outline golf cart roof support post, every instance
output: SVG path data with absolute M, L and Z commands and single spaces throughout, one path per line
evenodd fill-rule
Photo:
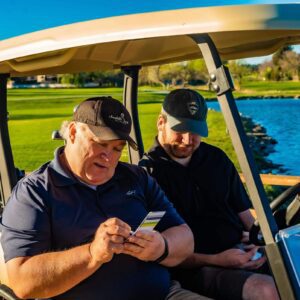
M 286 267 L 282 264 L 282 260 L 289 261 L 288 254 L 286 248 L 282 244 L 282 240 L 277 243 L 271 244 L 265 246 L 264 250 L 268 258 L 271 267 L 275 277 L 277 286 L 279 290 L 281 299 L 288 300 L 293 300 L 300 299 L 300 288 L 299 286 L 293 270 L 288 262 Z
M 275 240 L 275 236 L 278 231 L 277 225 L 274 218 L 257 169 L 252 155 L 236 104 L 233 98 L 231 80 L 229 73 L 222 64 L 219 54 L 211 38 L 205 33 L 200 35 L 191 35 L 191 37 L 198 45 L 201 51 L 209 73 L 221 107 L 227 127 L 243 173 L 245 177 L 246 184 L 248 188 L 253 205 L 256 211 L 264 239 L 267 245 L 276 245 Z M 295 299 L 294 295 L 284 263 L 280 251 L 274 251 L 273 256 L 269 257 L 268 252 L 269 263 L 273 272 L 278 289 L 282 299 Z
M 131 133 L 131 137 L 137 142 L 138 148 L 138 152 L 128 146 L 128 150 L 129 160 L 130 163 L 137 164 L 144 153 L 144 149 L 140 127 L 138 113 L 138 97 L 137 99 L 138 91 L 138 76 L 141 66 L 127 66 L 122 68 L 124 75 L 123 103 L 128 110 L 132 118 L 133 127 Z
M 1 188 L 0 186 L 2 203 L 1 204 L 3 207 L 6 203 L 11 193 L 12 188 L 14 187 L 17 181 L 16 171 L 14 165 L 13 158 L 9 136 L 8 126 L 7 95 L 7 79 L 9 78 L 9 74 L 0 74 L 0 164 Z
M 221 59 L 213 42 L 209 36 L 205 34 L 202 35 L 195 35 L 191 36 L 197 43 L 202 53 L 204 59 L 214 87 L 217 93 L 217 97 L 221 107 L 227 127 L 229 132 L 243 173 L 245 177 L 246 184 L 249 190 L 250 196 L 259 219 L 265 241 L 267 244 L 274 243 L 274 239 L 275 235 L 278 231 L 278 229 L 270 208 L 269 203 L 264 190 L 263 185 L 254 161 L 252 153 L 249 147 L 247 139 L 236 104 L 233 97 L 231 89 L 231 84 L 225 82 L 230 82 L 230 78 L 226 78 L 226 72 L 219 71 L 223 69 Z

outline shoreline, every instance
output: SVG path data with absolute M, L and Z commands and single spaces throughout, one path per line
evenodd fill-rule
M 271 99 L 275 100 L 284 99 L 291 99 L 300 100 L 300 95 L 296 95 L 292 96 L 291 95 L 287 96 L 279 95 L 281 96 L 271 96 L 273 95 L 268 96 L 264 95 L 266 96 L 234 96 L 234 99 L 238 101 L 247 100 L 262 100 Z M 207 97 L 204 99 L 207 101 L 218 101 L 216 97 L 211 97 L 213 98 Z
M 264 174 L 271 173 L 284 172 L 285 170 L 281 164 L 277 164 L 272 162 L 268 157 L 271 153 L 275 152 L 275 146 L 278 142 L 273 138 L 267 134 L 267 129 L 261 125 L 257 123 L 255 123 L 251 117 L 245 116 L 241 114 L 242 123 L 243 123 L 249 143 L 249 145 L 253 153 L 255 161 L 256 161 L 259 172 Z
M 289 95 L 275 95 L 277 96 L 271 95 L 265 95 L 263 96 L 241 96 L 233 97 L 237 100 L 244 100 L 261 99 L 294 99 L 300 99 L 300 95 L 293 95 L 295 96 Z
M 268 157 L 271 153 L 276 152 L 275 148 L 276 144 L 278 144 L 277 140 L 267 134 L 267 129 L 260 124 L 256 122 L 254 122 L 252 118 L 241 113 L 239 113 L 248 141 L 249 146 L 252 151 L 259 173 L 265 174 L 284 173 L 287 171 L 282 164 L 278 164 L 271 161 Z M 221 113 L 221 112 L 216 110 L 212 108 L 207 108 L 210 110 Z

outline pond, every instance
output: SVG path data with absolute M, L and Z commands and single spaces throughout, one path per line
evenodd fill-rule
M 251 117 L 255 123 L 262 125 L 267 130 L 267 134 L 276 140 L 278 143 L 275 147 L 275 152 L 270 154 L 268 157 L 274 163 L 283 165 L 286 170 L 285 174 L 292 175 L 300 175 L 300 100 L 296 99 L 253 99 L 249 100 L 237 100 L 236 102 L 239 110 L 243 115 Z M 218 102 L 208 102 L 208 107 L 220 111 L 220 107 Z

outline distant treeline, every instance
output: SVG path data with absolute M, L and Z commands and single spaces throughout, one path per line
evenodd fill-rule
M 241 85 L 244 80 L 280 81 L 289 80 L 299 81 L 300 65 L 300 55 L 294 51 L 291 46 L 285 46 L 272 55 L 272 59 L 259 65 L 253 65 L 247 64 L 242 60 L 233 60 L 224 62 L 229 68 L 237 90 Z M 168 64 L 157 66 L 145 67 L 141 69 L 139 79 L 140 85 L 161 86 L 164 88 L 175 86 L 196 85 L 210 85 L 208 73 L 204 61 L 201 59 L 185 62 Z M 49 82 L 78 87 L 90 86 L 91 87 L 121 87 L 123 84 L 123 74 L 121 70 L 111 70 L 113 71 L 93 72 L 85 72 L 73 74 L 63 74 L 47 76 L 40 81 L 33 77 L 13 78 L 12 80 L 17 84 L 41 82 Z

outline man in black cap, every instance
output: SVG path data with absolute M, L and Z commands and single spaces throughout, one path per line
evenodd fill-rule
M 278 299 L 277 293 L 273 279 L 269 275 L 256 274 L 251 271 L 258 269 L 266 262 L 266 258 L 257 254 L 258 246 L 241 244 L 247 241 L 247 233 L 253 224 L 254 220 L 249 210 L 251 204 L 234 166 L 223 151 L 202 141 L 201 138 L 208 136 L 206 103 L 202 96 L 193 90 L 185 89 L 178 89 L 169 93 L 164 100 L 162 109 L 157 121 L 158 135 L 153 146 L 141 161 L 140 165 L 146 168 L 162 187 L 169 199 L 193 231 L 195 242 L 195 251 L 181 266 L 173 269 L 172 274 L 187 288 L 204 295 L 217 299 Z
M 10 285 L 18 297 L 23 298 L 79 299 L 129 299 L 204 299 L 195 294 L 188 293 L 173 285 L 170 294 L 170 279 L 166 266 L 175 266 L 193 252 L 193 237 L 189 228 L 177 213 L 157 184 L 142 168 L 119 162 L 122 151 L 127 141 L 135 149 L 137 144 L 130 138 L 131 119 L 127 110 L 120 102 L 110 97 L 96 97 L 82 102 L 75 110 L 73 120 L 68 123 L 63 133 L 66 145 L 56 150 L 55 158 L 20 181 L 14 189 L 11 197 L 4 211 L 2 221 L 2 243 Z M 131 230 L 135 230 L 149 211 L 166 211 L 164 216 L 154 231 L 139 231 L 132 236 Z

